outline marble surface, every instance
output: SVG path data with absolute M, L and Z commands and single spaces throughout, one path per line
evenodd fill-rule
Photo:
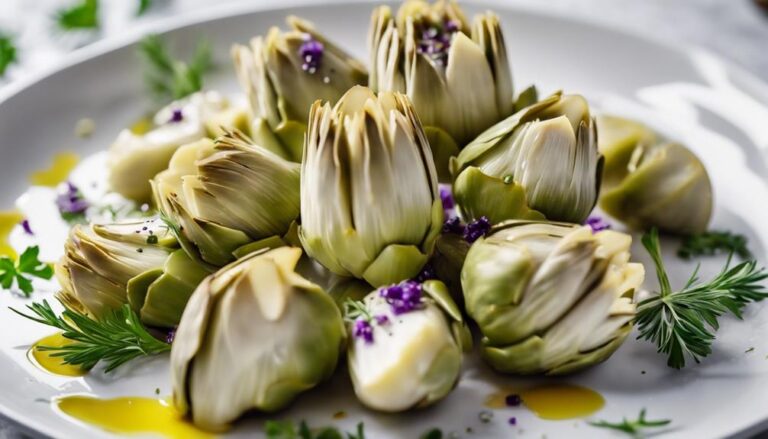
M 701 46 L 743 67 L 768 82 L 768 53 L 765 49 L 768 38 L 768 14 L 757 7 L 752 0 L 546 0 L 553 9 L 572 15 L 652 34 L 672 42 Z M 18 36 L 21 62 L 9 69 L 7 76 L 0 80 L 0 89 L 19 78 L 37 70 L 46 69 L 65 57 L 67 53 L 95 38 L 108 38 L 125 30 L 126 26 L 141 27 L 170 14 L 177 14 L 194 9 L 212 7 L 212 2 L 205 0 L 155 0 L 156 7 L 139 19 L 132 17 L 136 2 L 124 0 L 102 0 L 103 28 L 99 35 L 63 35 L 59 32 L 50 32 L 52 12 L 68 1 L 56 0 L 2 0 L 3 6 L 0 12 L 0 29 Z M 31 437 L 22 428 L 0 418 L 0 439 L 15 439 Z M 241 2 L 243 0 L 218 0 L 216 4 Z

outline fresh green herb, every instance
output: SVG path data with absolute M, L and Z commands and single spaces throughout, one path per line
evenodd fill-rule
M 10 64 L 14 63 L 17 59 L 16 48 L 11 37 L 6 35 L 0 34 L 0 76 L 4 75 L 6 70 Z
M 159 241 L 157 235 L 149 235 L 146 240 L 147 243 L 150 244 L 157 244 Z
M 344 312 L 343 312 L 345 320 L 352 322 L 360 318 L 364 320 L 369 321 L 373 320 L 373 316 L 362 301 L 358 301 L 348 298 L 344 301 L 343 308 Z
M 708 231 L 703 233 L 692 235 L 684 238 L 680 247 L 677 253 L 679 257 L 686 259 L 698 256 L 710 256 L 722 252 L 734 253 L 744 260 L 752 259 L 752 255 L 747 246 L 747 238 L 741 234 L 737 234 L 727 231 Z
M 312 431 L 305 422 L 302 420 L 297 428 L 292 421 L 266 421 L 265 426 L 265 432 L 267 439 L 365 439 L 364 426 L 362 422 L 357 424 L 356 432 L 343 434 L 337 428 L 331 427 L 326 427 Z
M 420 439 L 442 439 L 443 437 L 443 433 L 441 429 L 437 428 L 434 428 L 429 430 L 420 436 Z
M 66 309 L 58 317 L 45 299 L 42 303 L 33 303 L 27 307 L 33 314 L 25 314 L 13 308 L 11 310 L 27 319 L 62 330 L 62 336 L 75 342 L 61 347 L 38 346 L 39 349 L 53 352 L 52 356 L 62 358 L 65 364 L 78 365 L 89 370 L 101 361 L 106 362 L 106 372 L 110 372 L 129 361 L 139 357 L 153 355 L 170 350 L 170 345 L 154 337 L 144 328 L 135 312 L 127 304 L 98 320 L 68 309 Z
M 15 281 L 18 288 L 23 293 L 25 297 L 30 297 L 33 290 L 32 282 L 29 276 L 45 279 L 50 279 L 53 275 L 53 269 L 47 264 L 39 261 L 39 246 L 33 246 L 27 248 L 20 256 L 16 262 L 7 256 L 0 257 L 0 285 L 4 289 L 11 289 Z
M 147 65 L 145 77 L 148 88 L 157 101 L 164 101 L 180 99 L 202 89 L 204 74 L 210 70 L 212 66 L 210 46 L 206 40 L 202 40 L 198 45 L 192 58 L 188 63 L 173 59 L 168 52 L 167 48 L 161 38 L 156 35 L 149 35 L 140 42 L 139 50 Z
M 614 423 L 603 421 L 589 422 L 589 424 L 595 427 L 612 429 L 624 432 L 634 437 L 638 437 L 642 435 L 644 429 L 651 428 L 658 428 L 666 426 L 670 424 L 671 420 L 667 419 L 661 420 L 646 420 L 646 410 L 642 409 L 637 420 L 628 420 L 627 418 L 623 418 L 621 423 Z
M 140 16 L 147 12 L 148 10 L 152 5 L 152 0 L 139 0 L 139 7 L 137 12 L 137 16 Z
M 681 290 L 673 291 L 663 264 L 657 230 L 653 230 L 642 237 L 642 241 L 654 262 L 660 286 L 660 293 L 639 303 L 637 309 L 636 322 L 640 332 L 639 337 L 654 342 L 658 348 L 658 352 L 668 354 L 668 366 L 679 369 L 685 366 L 685 357 L 690 356 L 697 362 L 711 353 L 711 345 L 715 337 L 714 333 L 718 328 L 718 317 L 728 312 L 741 319 L 741 310 L 749 303 L 765 299 L 768 295 L 762 283 L 768 276 L 768 272 L 763 268 L 757 268 L 755 261 L 747 261 L 730 268 L 730 257 L 721 272 L 708 282 L 702 283 L 697 277 L 698 267 Z
M 88 222 L 85 211 L 80 212 L 60 212 L 61 218 L 69 224 L 71 225 L 82 224 L 87 224 Z
M 65 30 L 90 29 L 95 29 L 99 27 L 98 18 L 98 11 L 99 7 L 98 0 L 82 0 L 81 2 L 70 7 L 58 11 L 57 16 L 57 21 L 60 27 Z

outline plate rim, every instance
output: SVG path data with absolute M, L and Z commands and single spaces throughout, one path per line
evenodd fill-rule
M 148 23 L 139 23 L 127 32 L 94 42 L 69 53 L 66 58 L 49 67 L 35 71 L 0 88 L 0 107 L 46 79 L 91 60 L 137 43 L 141 37 L 149 33 L 164 34 L 214 21 L 224 20 L 244 15 L 302 7 L 338 6 L 348 4 L 388 4 L 393 7 L 399 3 L 389 0 L 262 0 L 257 3 L 242 0 L 223 5 L 208 6 L 178 15 L 164 17 Z M 718 63 L 733 78 L 738 80 L 733 86 L 741 89 L 748 88 L 753 99 L 768 109 L 768 78 L 764 80 L 741 64 L 725 58 L 712 50 L 690 43 L 675 41 L 659 35 L 622 27 L 614 22 L 584 15 L 569 16 L 560 9 L 547 8 L 546 2 L 531 2 L 524 0 L 461 0 L 462 4 L 507 11 L 513 13 L 518 11 L 567 22 L 580 24 L 643 41 L 663 48 L 689 60 L 693 54 L 704 56 Z M 59 432 L 20 411 L 0 402 L 0 419 L 23 433 L 52 438 L 59 437 Z M 747 437 L 768 430 L 768 412 L 763 419 L 732 433 L 729 437 Z

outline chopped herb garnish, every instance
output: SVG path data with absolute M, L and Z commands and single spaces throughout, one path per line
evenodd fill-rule
M 146 240 L 147 243 L 150 244 L 157 244 L 159 240 L 157 235 L 149 235 Z
M 437 428 L 434 428 L 429 430 L 420 436 L 420 439 L 442 439 L 443 437 L 443 433 L 441 429 Z
M 137 12 L 137 16 L 140 16 L 147 12 L 152 5 L 152 0 L 139 0 L 139 6 Z
M 98 0 L 82 0 L 81 2 L 70 7 L 58 11 L 57 16 L 57 21 L 60 27 L 65 30 L 91 29 L 95 29 L 99 27 L 98 16 L 98 8 L 99 10 Z
M 33 246 L 27 248 L 19 257 L 18 261 L 15 262 L 7 256 L 0 257 L 0 285 L 5 290 L 11 289 L 15 282 L 19 290 L 23 293 L 25 297 L 30 297 L 33 290 L 32 283 L 30 276 L 45 279 L 50 279 L 53 275 L 53 269 L 47 264 L 39 261 L 39 246 Z
M 170 350 L 170 345 L 154 337 L 144 328 L 135 312 L 127 304 L 98 320 L 66 308 L 58 317 L 45 299 L 42 303 L 34 303 L 26 307 L 33 313 L 25 314 L 13 308 L 9 308 L 21 316 L 42 324 L 62 330 L 62 336 L 76 342 L 62 347 L 38 346 L 40 350 L 53 352 L 51 356 L 61 358 L 65 364 L 78 365 L 86 369 L 91 369 L 100 361 L 106 362 L 106 373 L 136 358 L 157 354 Z
M 743 235 L 733 233 L 729 231 L 708 231 L 706 232 L 685 237 L 677 253 L 679 257 L 686 259 L 698 256 L 711 256 L 722 252 L 727 253 L 734 253 L 744 260 L 752 259 L 752 255 L 747 246 L 747 238 Z
M 86 222 L 85 214 L 90 204 L 85 199 L 80 191 L 75 185 L 70 182 L 66 182 L 59 187 L 59 192 L 56 199 L 56 203 L 62 218 L 69 223 L 81 223 Z
M 266 421 L 264 428 L 267 439 L 365 439 L 364 426 L 362 422 L 358 423 L 355 433 L 341 433 L 336 427 L 326 427 L 319 429 L 310 429 L 305 421 L 301 421 L 297 427 L 292 421 Z
M 17 57 L 16 48 L 11 37 L 7 35 L 0 34 L 0 76 L 3 76 L 9 65 L 17 61 Z
M 600 421 L 589 422 L 589 424 L 595 427 L 611 429 L 624 432 L 635 437 L 640 436 L 646 428 L 657 428 L 664 427 L 670 424 L 671 420 L 667 419 L 659 420 L 646 420 L 646 410 L 642 409 L 637 420 L 628 420 L 627 418 L 623 418 L 621 423 L 613 423 L 602 420 Z
M 161 101 L 177 100 L 201 90 L 203 85 L 203 76 L 212 68 L 211 51 L 210 46 L 206 40 L 200 41 L 191 60 L 187 63 L 171 58 L 167 48 L 161 38 L 157 35 L 149 35 L 140 42 L 139 51 L 146 62 L 146 72 L 145 77 L 148 88 L 156 100 Z
M 702 283 L 697 277 L 698 267 L 681 290 L 673 291 L 663 263 L 657 231 L 654 229 L 642 237 L 642 242 L 653 260 L 660 286 L 660 293 L 639 303 L 635 319 L 640 332 L 639 338 L 649 340 L 656 344 L 659 352 L 668 355 L 668 366 L 679 369 L 685 366 L 685 357 L 690 356 L 697 362 L 711 353 L 711 345 L 715 337 L 714 332 L 719 328 L 718 319 L 721 315 L 729 312 L 740 319 L 742 310 L 748 303 L 765 299 L 768 295 L 762 284 L 768 276 L 768 272 L 763 268 L 757 268 L 756 261 L 747 261 L 730 268 L 730 257 L 721 272 L 708 282 Z

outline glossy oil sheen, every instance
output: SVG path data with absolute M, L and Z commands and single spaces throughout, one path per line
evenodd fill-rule
M 7 211 L 0 211 L 0 256 L 8 256 L 14 258 L 18 255 L 9 243 L 8 238 L 11 232 L 17 224 L 18 225 L 23 219 L 23 216 L 17 211 L 13 210 Z
M 598 393 L 585 387 L 568 384 L 549 384 L 520 391 L 520 396 L 524 405 L 540 418 L 548 420 L 560 420 L 581 418 L 589 416 L 600 410 L 605 404 L 604 398 Z
M 79 159 L 78 154 L 68 152 L 54 154 L 53 162 L 50 168 L 33 172 L 30 176 L 30 181 L 33 185 L 42 186 L 54 187 L 67 180 L 68 176 L 78 163 Z
M 88 396 L 68 396 L 57 399 L 55 403 L 59 410 L 67 415 L 86 423 L 120 435 L 143 434 L 155 435 L 169 439 L 211 439 L 216 437 L 210 433 L 200 430 L 187 421 L 165 400 L 140 397 L 125 397 L 110 399 L 101 399 Z
M 85 375 L 87 371 L 78 366 L 67 364 L 64 363 L 61 357 L 52 356 L 56 351 L 47 351 L 39 349 L 40 346 L 53 347 L 63 347 L 76 342 L 66 338 L 60 333 L 57 333 L 52 335 L 45 337 L 36 342 L 30 349 L 29 356 L 33 364 L 52 374 L 71 377 L 77 377 Z

